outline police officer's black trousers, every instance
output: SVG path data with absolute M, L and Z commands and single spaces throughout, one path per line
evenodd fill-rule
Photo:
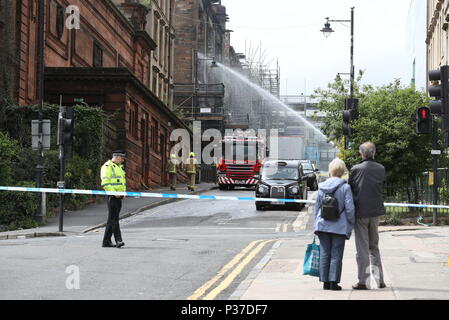
M 116 242 L 122 241 L 121 233 L 120 229 L 119 220 L 119 215 L 122 205 L 122 199 L 114 196 L 107 196 L 108 214 L 108 218 L 104 236 L 103 240 L 103 244 L 107 244 L 111 242 L 112 233 L 113 234 Z

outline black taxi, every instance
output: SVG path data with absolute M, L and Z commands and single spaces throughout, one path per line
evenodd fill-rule
M 301 161 L 297 160 L 271 160 L 265 162 L 261 170 L 258 183 L 256 187 L 256 198 L 267 198 L 288 199 L 307 200 L 307 177 L 304 173 Z M 288 207 L 301 209 L 306 205 L 297 203 L 283 202 L 256 201 L 256 210 L 263 210 L 269 206 L 278 207 Z

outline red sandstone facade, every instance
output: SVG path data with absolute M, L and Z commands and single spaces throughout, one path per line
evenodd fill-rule
M 163 89 L 153 92 L 153 52 L 158 46 L 147 31 L 148 24 L 153 22 L 146 19 L 154 14 L 150 6 L 142 4 L 138 1 L 124 1 L 122 6 L 110 0 L 46 0 L 45 87 L 45 101 L 59 104 L 61 96 L 64 105 L 75 105 L 75 98 L 82 98 L 86 104 L 100 106 L 110 114 L 115 114 L 105 130 L 106 150 L 125 148 L 128 154 L 127 165 L 127 176 L 130 189 L 135 190 L 167 184 L 167 176 L 163 171 L 168 160 L 171 146 L 169 139 L 171 131 L 178 128 L 186 128 L 182 121 L 170 110 L 170 75 L 169 68 L 171 57 L 163 60 L 168 64 L 159 64 L 158 68 L 166 69 L 166 76 L 160 77 Z M 23 106 L 37 103 L 37 58 L 38 0 L 16 0 L 13 6 L 6 7 L 16 18 L 17 23 L 7 24 L 14 35 L 12 39 L 13 48 L 12 52 L 17 52 L 17 64 L 11 66 L 11 96 Z M 65 24 L 67 18 L 66 9 L 69 5 L 76 5 L 80 10 L 80 29 L 66 29 Z M 0 36 L 4 39 L 6 23 L 3 18 L 0 22 Z M 0 0 L 0 9 L 6 8 L 5 3 L 11 0 Z M 166 51 L 170 56 L 170 50 L 159 50 L 159 54 Z

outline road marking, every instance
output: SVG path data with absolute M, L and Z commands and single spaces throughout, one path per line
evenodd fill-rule
M 202 286 L 195 291 L 194 294 L 187 298 L 187 300 L 196 300 L 200 297 L 214 284 L 228 271 L 236 265 L 247 253 L 249 251 L 256 245 L 262 241 L 263 240 L 257 240 L 252 242 L 238 254 L 226 265 L 217 273 L 217 275 L 207 282 Z
M 275 231 L 277 233 L 282 233 L 280 232 L 287 233 L 288 228 L 289 224 L 282 224 L 278 223 L 276 226 Z M 282 232 L 281 230 L 282 228 Z
M 243 261 L 224 279 L 219 285 L 203 298 L 203 300 L 213 300 L 217 296 L 230 285 L 235 278 L 241 273 L 246 265 L 250 263 L 253 258 L 262 250 L 265 245 L 271 242 L 275 241 L 274 239 L 272 240 L 266 240 L 260 243 L 255 249 L 251 251 Z
M 275 232 L 278 233 L 280 232 L 281 224 L 278 223 L 276 226 Z
M 242 281 L 234 292 L 229 298 L 229 300 L 240 300 L 243 295 L 247 290 L 253 281 L 255 280 L 262 270 L 271 259 L 276 250 L 278 249 L 283 241 L 282 240 L 278 240 L 267 253 L 252 270 L 246 278 L 246 279 Z

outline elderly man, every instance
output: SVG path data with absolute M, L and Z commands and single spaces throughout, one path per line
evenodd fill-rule
M 126 192 L 126 182 L 125 173 L 122 164 L 126 156 L 125 151 L 119 150 L 113 152 L 112 159 L 107 161 L 101 168 L 101 185 L 105 191 L 122 192 Z M 103 241 L 103 247 L 115 247 L 119 248 L 125 245 L 122 239 L 119 223 L 119 215 L 122 205 L 122 196 L 115 196 L 107 195 L 108 214 L 108 218 Z M 115 246 L 111 240 L 112 235 L 113 234 L 116 242 Z
M 354 229 L 355 233 L 356 254 L 356 258 L 358 266 L 358 283 L 352 287 L 356 290 L 367 290 L 372 269 L 378 288 L 385 288 L 381 259 L 378 245 L 379 241 L 378 227 L 379 223 L 379 217 L 385 214 L 383 193 L 386 176 L 384 166 L 374 160 L 376 151 L 375 145 L 371 142 L 366 142 L 360 146 L 359 151 L 362 161 L 351 169 L 348 181 L 352 189 L 354 199 L 356 220 Z

